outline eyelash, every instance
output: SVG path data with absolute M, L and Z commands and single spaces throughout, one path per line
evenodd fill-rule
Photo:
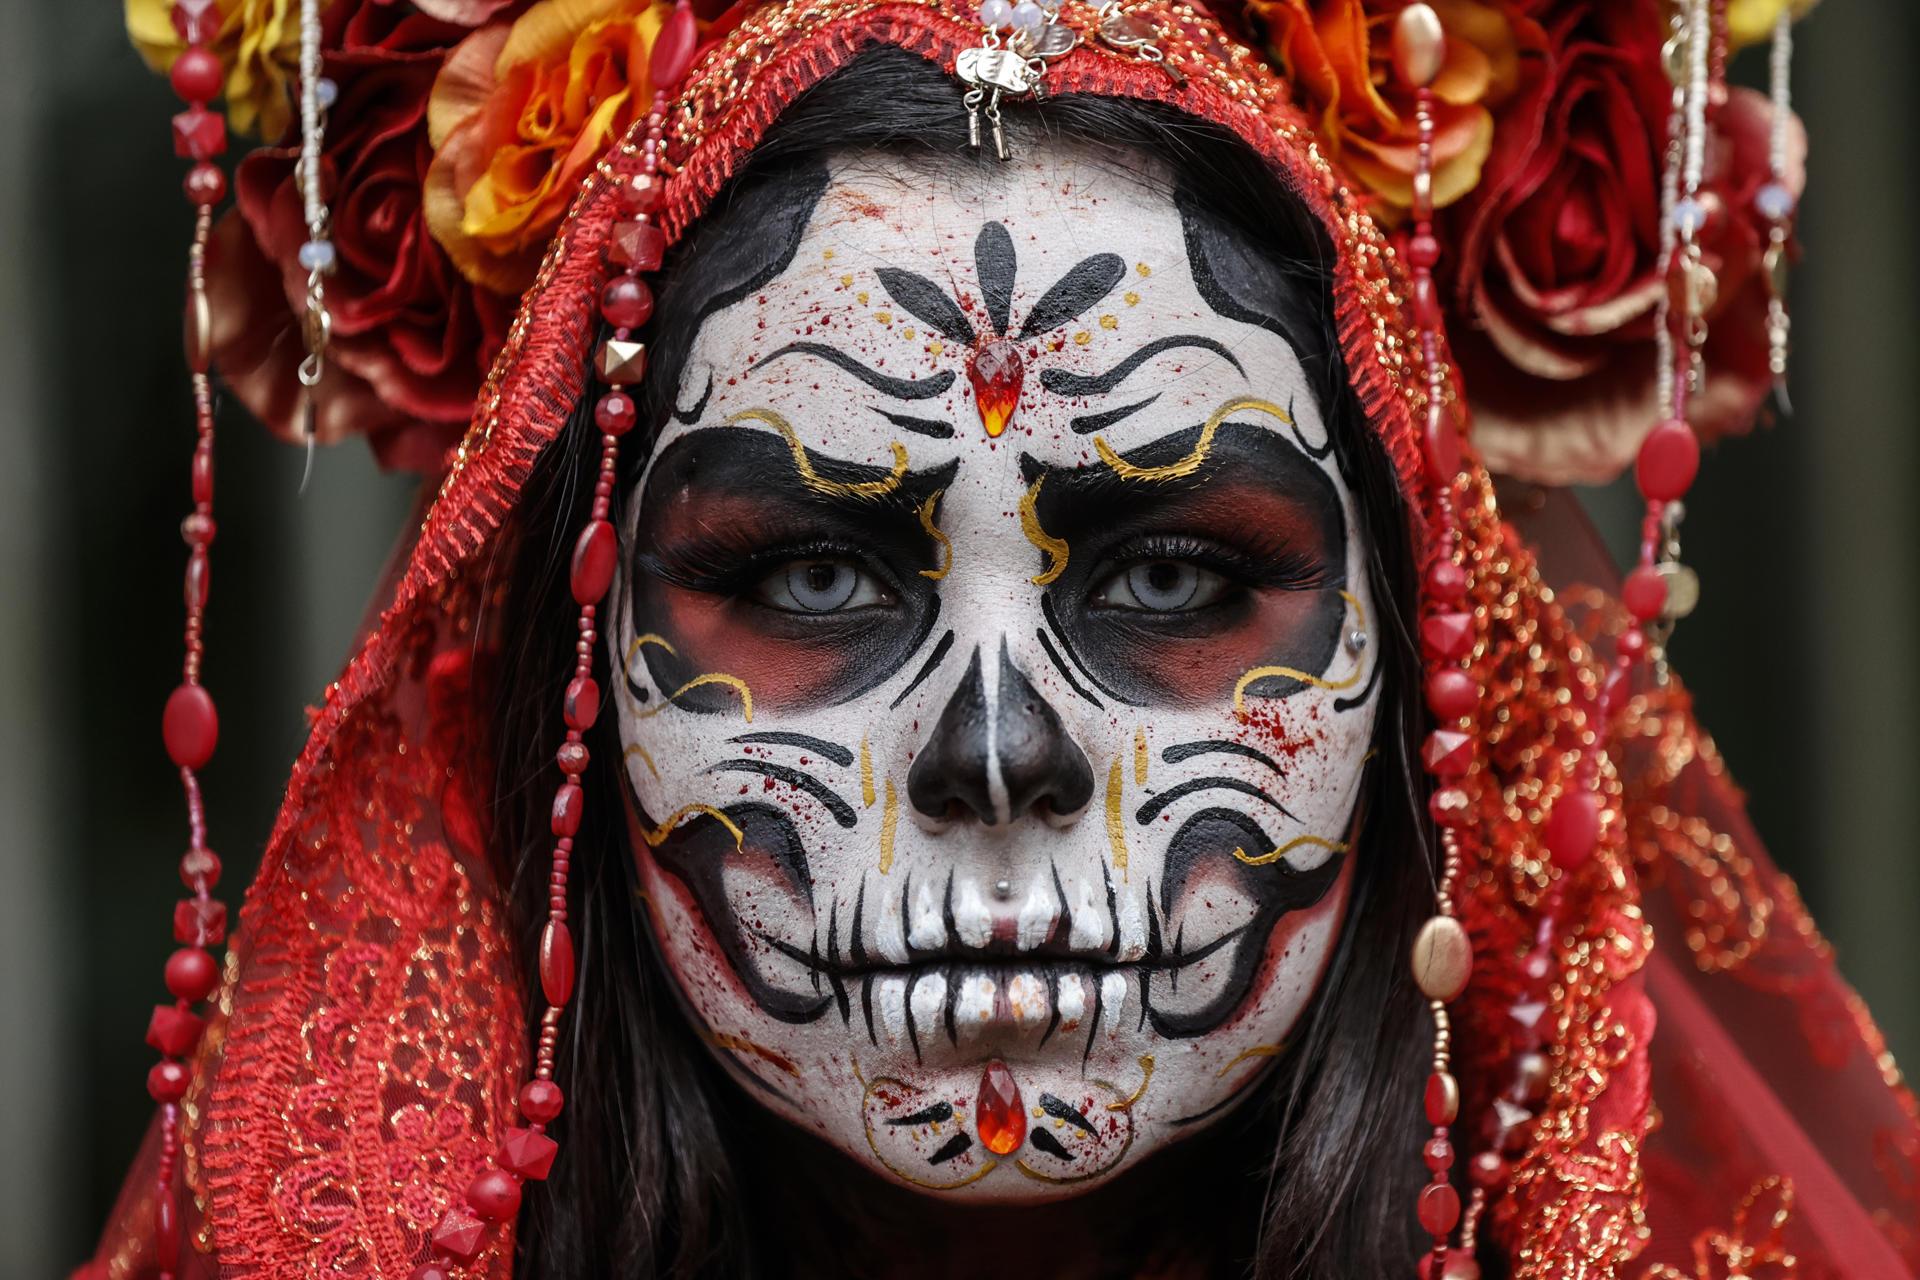
M 670 585 L 704 593 L 743 598 L 770 573 L 795 560 L 842 560 L 870 573 L 892 590 L 899 590 L 894 575 L 868 553 L 843 542 L 826 539 L 798 541 L 773 547 L 742 548 L 718 539 L 675 547 L 670 560 L 656 555 L 641 555 L 641 568 Z
M 1296 590 L 1324 586 L 1325 572 L 1314 558 L 1291 546 L 1282 546 L 1256 553 L 1192 535 L 1178 534 L 1153 534 L 1120 545 L 1107 554 L 1102 573 L 1095 575 L 1096 583 L 1125 566 L 1160 560 L 1188 561 L 1219 574 L 1241 586 Z

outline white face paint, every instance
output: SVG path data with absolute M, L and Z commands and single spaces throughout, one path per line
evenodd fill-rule
M 1157 186 L 1091 154 L 1033 147 L 1002 169 L 945 180 L 895 162 L 838 163 L 787 266 L 704 323 L 632 503 L 631 560 L 610 637 L 628 672 L 619 706 L 642 880 L 661 947 L 713 1051 L 770 1107 L 903 1183 L 978 1199 L 1042 1199 L 1099 1181 L 1196 1130 L 1254 1087 L 1285 1047 L 1322 974 L 1344 913 L 1349 839 L 1376 712 L 1365 545 L 1299 357 L 1214 269 L 1246 260 Z

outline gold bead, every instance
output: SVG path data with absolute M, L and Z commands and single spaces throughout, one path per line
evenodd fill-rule
M 640 381 L 645 369 L 647 352 L 644 343 L 608 337 L 601 345 L 597 354 L 596 371 L 600 381 L 611 386 L 630 386 Z
M 1430 1000 L 1451 1001 L 1465 989 L 1471 973 L 1472 959 L 1470 942 L 1464 928 L 1451 916 L 1435 915 L 1420 928 L 1413 945 L 1411 960 L 1412 973 L 1418 987 Z
M 1427 3 L 1414 3 L 1402 10 L 1396 22 L 1392 38 L 1393 63 L 1397 72 L 1411 87 L 1422 88 L 1430 85 L 1440 72 L 1445 61 L 1446 37 L 1437 13 Z

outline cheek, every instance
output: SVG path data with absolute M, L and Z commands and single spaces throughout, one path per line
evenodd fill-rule
M 742 615 L 752 607 L 713 595 L 652 582 L 638 594 L 635 624 L 666 636 L 676 653 L 649 646 L 645 653 L 649 669 L 660 689 L 670 693 L 703 674 L 719 671 L 743 681 L 756 701 L 771 710 L 816 705 L 829 700 L 854 674 L 866 645 L 846 638 L 812 640 L 771 634 Z
M 1260 591 L 1245 609 L 1207 636 L 1164 637 L 1117 628 L 1108 652 L 1127 667 L 1133 683 L 1150 691 L 1150 701 L 1200 707 L 1229 700 L 1244 675 L 1263 667 L 1285 667 L 1318 675 L 1330 657 L 1346 603 L 1336 590 Z M 1277 674 L 1251 687 L 1264 702 L 1299 685 L 1297 681 Z

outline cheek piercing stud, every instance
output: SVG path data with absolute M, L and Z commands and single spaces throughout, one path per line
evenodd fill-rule
M 1345 641 L 1347 647 L 1350 652 L 1357 656 L 1365 650 L 1369 642 L 1368 634 L 1364 629 L 1355 628 L 1347 633 Z

